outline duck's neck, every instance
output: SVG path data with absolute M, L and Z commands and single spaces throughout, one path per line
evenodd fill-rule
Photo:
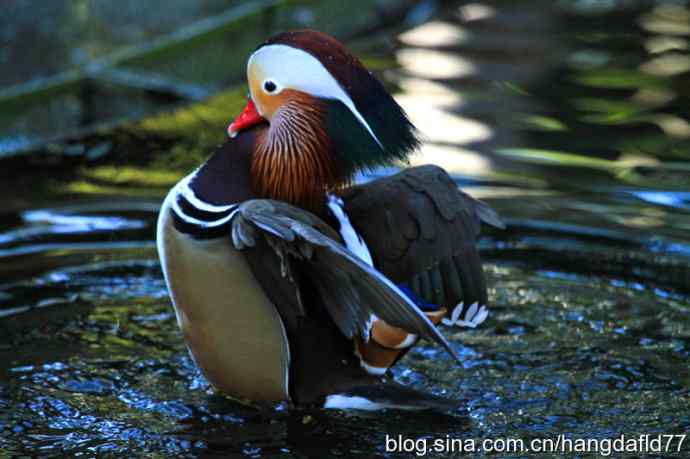
M 326 208 L 326 192 L 335 190 L 348 182 L 347 177 L 343 177 L 335 157 L 332 153 L 332 146 L 324 127 L 325 106 L 313 101 L 292 100 L 279 109 L 273 116 L 269 128 L 258 133 L 251 163 L 252 186 L 258 196 L 284 201 L 319 214 Z
M 196 196 L 212 205 L 225 205 L 234 204 L 258 197 L 253 189 L 250 172 L 252 152 L 258 132 L 264 128 L 260 128 L 241 132 L 235 139 L 228 141 L 212 154 L 210 158 L 197 171 L 190 185 Z

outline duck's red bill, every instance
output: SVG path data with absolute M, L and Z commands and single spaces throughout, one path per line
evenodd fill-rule
M 234 137 L 241 131 L 255 125 L 266 121 L 258 112 L 254 103 L 250 97 L 246 106 L 239 116 L 228 126 L 227 132 L 230 137 Z

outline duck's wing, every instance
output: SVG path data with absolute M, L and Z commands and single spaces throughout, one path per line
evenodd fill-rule
M 487 302 L 486 284 L 476 243 L 482 221 L 497 227 L 504 226 L 494 211 L 486 204 L 462 192 L 443 168 L 427 165 L 408 169 L 398 174 L 347 189 L 341 195 L 345 209 L 354 228 L 366 242 L 377 269 L 394 282 L 407 284 L 413 292 L 427 302 L 455 310 L 454 319 L 464 319 Z M 454 307 L 460 303 L 465 304 L 460 309 Z
M 310 284 L 317 290 L 324 307 L 340 330 L 348 338 L 359 336 L 367 340 L 374 314 L 390 324 L 438 343 L 457 359 L 457 354 L 438 330 L 421 310 L 393 283 L 378 271 L 361 260 L 337 241 L 338 236 L 331 227 L 309 212 L 282 202 L 269 200 L 250 200 L 241 204 L 234 210 L 231 219 L 232 244 L 239 250 L 254 247 L 263 242 L 268 243 L 276 255 L 273 262 L 281 264 L 281 277 L 293 280 L 293 274 L 297 272 L 310 279 Z M 252 257 L 252 250 L 247 250 L 247 256 Z

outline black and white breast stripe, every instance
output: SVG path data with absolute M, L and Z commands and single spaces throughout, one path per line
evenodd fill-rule
M 194 178 L 195 172 L 183 179 L 176 185 L 171 205 L 171 210 L 173 217 L 173 224 L 176 230 L 189 235 L 197 239 L 210 239 L 230 236 L 230 221 L 234 211 L 238 206 L 237 204 L 217 205 L 205 202 L 196 195 L 190 184 Z

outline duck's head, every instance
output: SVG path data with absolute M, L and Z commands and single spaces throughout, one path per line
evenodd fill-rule
M 356 171 L 406 158 L 419 144 L 415 129 L 401 108 L 372 74 L 335 39 L 323 33 L 309 29 L 276 34 L 256 49 L 248 61 L 247 74 L 250 96 L 247 106 L 227 130 L 231 137 L 257 124 L 267 124 L 267 128 L 258 134 L 253 154 L 252 175 L 257 194 L 309 207 L 322 200 L 325 191 L 336 188 L 348 182 Z

